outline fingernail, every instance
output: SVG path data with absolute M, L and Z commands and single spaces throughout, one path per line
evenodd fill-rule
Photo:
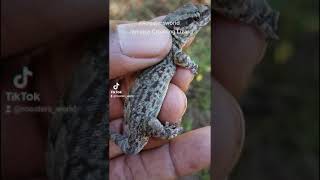
M 171 36 L 169 31 L 164 26 L 157 22 L 137 22 L 139 23 L 122 24 L 118 25 L 117 28 L 118 35 L 119 37 L 120 47 L 123 54 L 131 57 L 142 58 L 153 58 L 158 57 L 163 55 L 163 54 L 168 52 L 171 46 Z

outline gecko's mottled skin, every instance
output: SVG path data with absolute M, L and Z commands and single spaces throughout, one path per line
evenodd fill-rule
M 49 180 L 100 180 L 108 178 L 107 145 L 108 131 L 108 108 L 107 80 L 108 76 L 107 69 L 107 49 L 105 48 L 107 41 L 105 35 L 98 35 L 99 41 L 91 37 L 89 45 L 93 47 L 86 50 L 80 64 L 76 67 L 71 84 L 69 86 L 58 107 L 73 107 L 68 111 L 55 112 L 50 122 L 48 138 L 48 166 L 47 168 Z
M 192 38 L 198 33 L 201 28 L 209 23 L 211 16 L 209 7 L 205 5 L 200 5 L 186 4 L 172 13 L 168 14 L 163 20 L 164 24 L 168 24 L 168 22 L 175 22 L 175 25 L 165 25 L 171 31 L 172 39 L 172 49 L 164 59 L 158 64 L 146 69 L 139 74 L 134 84 L 129 93 L 132 97 L 126 99 L 124 107 L 124 134 L 122 135 L 111 131 L 111 138 L 122 150 L 125 154 L 136 154 L 140 152 L 146 144 L 150 137 L 158 137 L 168 139 L 170 139 L 178 135 L 183 129 L 173 124 L 166 123 L 163 125 L 157 118 L 169 86 L 171 80 L 176 71 L 176 65 L 178 65 L 189 69 L 195 74 L 197 70 L 197 65 L 191 60 L 189 56 L 182 52 L 182 47 Z

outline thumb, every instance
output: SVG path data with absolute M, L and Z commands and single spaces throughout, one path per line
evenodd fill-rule
M 110 70 L 109 79 L 113 79 L 123 75 L 143 69 L 155 64 L 162 60 L 168 53 L 170 51 L 172 42 L 170 33 L 165 26 L 155 22 L 151 23 L 145 22 L 134 23 L 124 24 L 114 24 L 113 26 L 111 21 L 110 38 L 109 44 L 110 50 Z

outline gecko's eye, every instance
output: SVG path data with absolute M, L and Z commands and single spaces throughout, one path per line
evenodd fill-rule
M 188 18 L 182 21 L 180 21 L 180 27 L 185 27 L 189 25 L 194 21 L 193 18 Z
M 200 17 L 198 16 L 196 16 L 194 17 L 193 18 L 194 21 L 199 21 L 200 19 Z

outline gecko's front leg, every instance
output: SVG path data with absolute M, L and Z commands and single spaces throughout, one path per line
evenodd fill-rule
M 198 65 L 185 53 L 180 49 L 176 47 L 173 48 L 173 49 L 175 53 L 173 59 L 174 59 L 174 63 L 179 66 L 183 67 L 190 70 L 193 74 L 197 74 L 198 69 Z
M 178 126 L 177 124 L 169 124 L 169 122 L 166 122 L 164 126 L 157 118 L 152 118 L 149 122 L 148 120 L 148 125 L 150 129 L 149 134 L 150 132 L 150 136 L 154 137 L 158 137 L 164 139 L 171 139 L 175 137 L 180 134 L 183 130 L 183 128 Z

